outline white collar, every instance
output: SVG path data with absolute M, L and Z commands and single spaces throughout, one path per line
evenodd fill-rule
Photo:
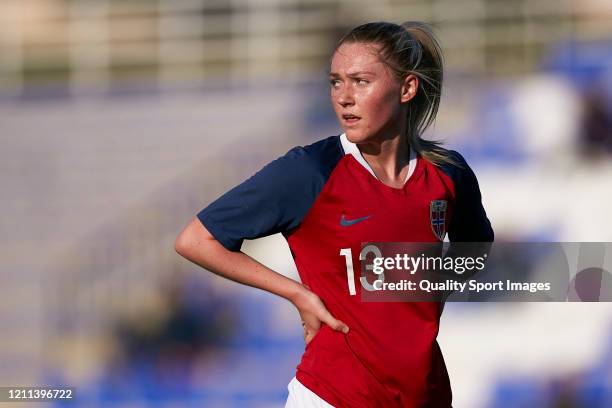
M 340 137 L 341 144 L 345 154 L 350 154 L 371 174 L 377 179 L 378 179 L 374 172 L 370 166 L 364 158 L 356 144 L 349 141 L 345 133 L 342 133 Z M 410 155 L 408 171 L 404 184 L 405 184 L 413 173 L 416 167 L 417 159 L 416 153 L 413 149 L 409 147 Z

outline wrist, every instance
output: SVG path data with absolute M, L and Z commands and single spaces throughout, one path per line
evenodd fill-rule
M 288 297 L 287 297 L 289 301 L 297 307 L 302 304 L 303 304 L 305 300 L 309 294 L 309 289 L 299 282 L 295 282 L 294 286 L 291 290 Z

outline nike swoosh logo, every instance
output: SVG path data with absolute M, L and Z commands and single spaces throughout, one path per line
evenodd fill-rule
M 371 217 L 370 215 L 355 219 L 351 220 L 346 219 L 344 214 L 342 214 L 340 221 L 340 225 L 344 227 L 346 227 L 351 226 L 367 219 Z

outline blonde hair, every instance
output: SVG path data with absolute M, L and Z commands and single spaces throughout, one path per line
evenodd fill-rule
M 409 145 L 424 158 L 437 166 L 445 163 L 459 165 L 446 149 L 441 148 L 441 142 L 425 140 L 421 137 L 425 130 L 435 121 L 441 98 L 444 62 L 441 47 L 430 25 L 426 23 L 417 21 L 406 21 L 400 25 L 388 22 L 371 22 L 355 27 L 342 37 L 336 47 L 336 51 L 343 43 L 362 43 L 379 45 L 378 49 L 379 57 L 391 70 L 399 81 L 411 74 L 415 75 L 419 80 L 418 90 L 415 96 L 408 102 L 406 138 Z

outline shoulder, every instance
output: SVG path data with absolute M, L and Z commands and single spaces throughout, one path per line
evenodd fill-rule
M 309 162 L 316 165 L 322 165 L 331 161 L 342 157 L 343 153 L 339 135 L 330 136 L 307 145 L 294 147 L 287 152 L 286 156 L 296 161 Z
M 437 147 L 437 150 L 447 158 L 449 162 L 445 162 L 439 165 L 439 168 L 456 183 L 461 182 L 466 177 L 471 177 L 473 173 L 465 158 L 458 151 Z
M 315 175 L 324 176 L 328 176 L 344 154 L 340 141 L 339 135 L 327 137 L 307 145 L 293 147 L 283 156 L 276 160 L 283 162 L 282 170 L 294 172 L 292 176 L 311 176 Z

